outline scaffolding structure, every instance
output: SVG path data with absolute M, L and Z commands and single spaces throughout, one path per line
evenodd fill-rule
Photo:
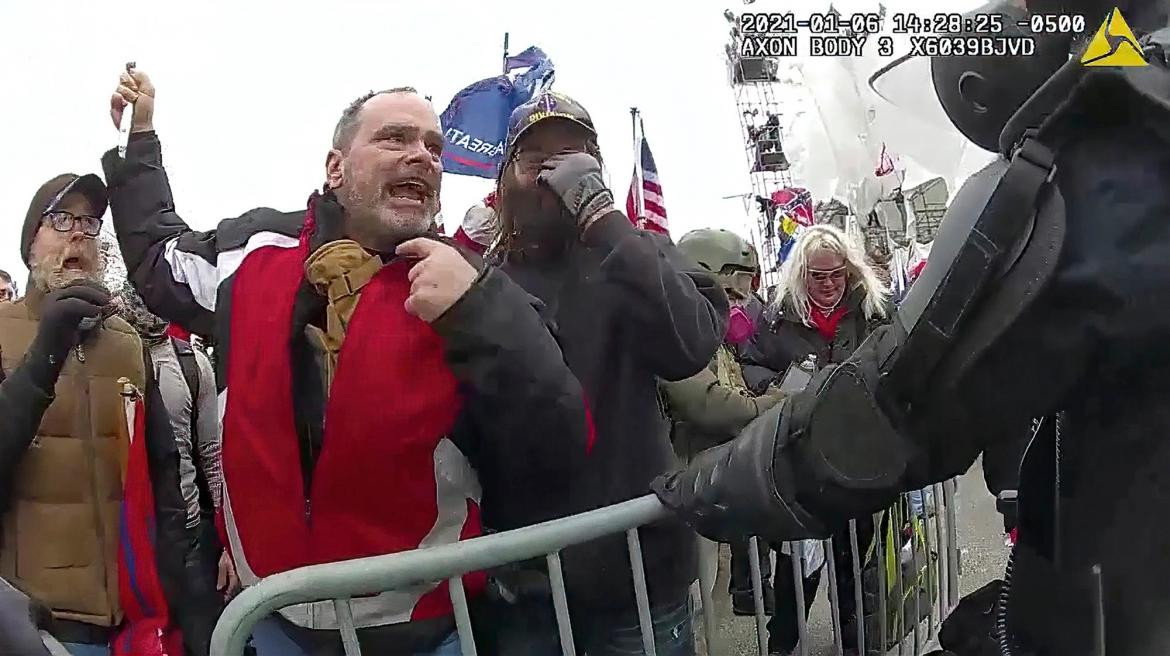
M 725 49 L 728 79 L 735 100 L 751 185 L 750 194 L 743 195 L 748 216 L 747 236 L 760 254 L 763 288 L 770 291 L 778 281 L 781 258 L 788 235 L 781 228 L 782 213 L 767 204 L 776 191 L 797 186 L 791 171 L 794 164 L 784 147 L 785 111 L 799 113 L 802 77 L 795 67 L 781 58 L 765 57 L 743 50 L 744 39 L 738 15 L 730 9 L 722 14 L 731 29 Z M 810 219 L 814 224 L 827 223 L 840 228 L 863 244 L 867 259 L 874 265 L 883 281 L 897 289 L 906 287 L 893 280 L 897 276 L 905 277 L 907 264 L 927 253 L 947 205 L 946 183 L 941 179 L 934 179 L 905 191 L 900 185 L 863 214 L 835 199 L 816 199 Z M 895 164 L 883 148 L 879 167 L 889 166 L 893 173 Z M 885 18 L 885 7 L 880 4 L 879 17 Z
M 790 162 L 784 149 L 781 103 L 785 85 L 780 76 L 780 63 L 776 58 L 740 57 L 743 41 L 737 15 L 729 9 L 723 13 L 731 28 L 729 40 L 725 47 L 728 81 L 734 95 L 751 182 L 751 191 L 745 202 L 749 217 L 748 238 L 756 249 L 760 259 L 763 289 L 772 289 L 779 277 L 779 256 L 783 241 L 775 216 L 770 216 L 766 205 L 775 191 L 794 186 Z

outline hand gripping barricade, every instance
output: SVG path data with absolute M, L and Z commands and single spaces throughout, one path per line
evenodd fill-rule
M 626 532 L 644 651 L 649 656 L 656 654 L 638 527 L 668 518 L 670 514 L 652 494 L 648 496 L 537 525 L 432 548 L 300 568 L 268 577 L 242 592 L 225 610 L 213 634 L 211 656 L 241 656 L 255 624 L 280 608 L 299 603 L 333 600 L 346 656 L 362 655 L 349 599 L 406 587 L 426 581 L 448 580 L 463 656 L 476 654 L 469 609 L 461 579 L 464 574 L 543 556 L 547 564 L 563 654 L 572 656 L 576 653 L 560 559 L 562 549 L 618 532 Z M 865 616 L 855 624 L 857 644 L 866 646 L 866 653 L 922 654 L 935 639 L 944 618 L 958 600 L 959 553 L 956 540 L 953 480 L 904 497 L 891 509 L 875 516 L 878 530 L 871 545 L 860 544 L 854 521 L 849 529 L 856 608 Z M 708 572 L 700 571 L 699 593 L 702 612 L 702 635 L 707 655 L 726 654 L 717 635 L 713 582 Z M 802 565 L 805 543 L 795 542 L 784 547 L 793 555 L 797 625 L 801 639 L 796 654 L 806 654 L 811 638 L 807 624 L 801 582 L 810 572 Z M 753 540 L 750 555 L 756 614 L 755 619 L 760 655 L 769 654 L 759 555 Z M 837 576 L 833 557 L 826 557 L 835 654 L 842 654 L 845 637 L 837 596 Z M 833 554 L 832 540 L 825 540 L 825 554 Z

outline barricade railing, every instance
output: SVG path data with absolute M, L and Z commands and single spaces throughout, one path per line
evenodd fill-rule
M 461 576 L 539 557 L 545 558 L 562 649 L 565 656 L 577 656 L 560 558 L 562 549 L 617 533 L 626 533 L 644 654 L 655 656 L 656 650 L 638 528 L 671 516 L 653 495 L 532 526 L 425 549 L 300 568 L 273 575 L 242 591 L 225 609 L 212 636 L 211 656 L 241 656 L 256 623 L 280 609 L 297 604 L 332 600 L 346 656 L 361 656 L 350 599 L 433 582 L 447 581 L 463 656 L 475 656 L 476 650 L 470 614 Z M 827 570 L 834 652 L 842 655 L 845 642 L 852 642 L 861 654 L 920 654 L 935 641 L 940 624 L 958 600 L 959 553 L 956 541 L 953 480 L 919 491 L 918 501 L 906 494 L 890 509 L 874 516 L 873 540 L 863 545 L 856 520 L 838 538 L 849 539 L 855 618 L 841 618 L 837 566 L 832 538 L 823 541 L 824 566 Z M 810 645 L 802 579 L 812 573 L 804 566 L 804 542 L 786 543 L 781 549 L 790 553 L 799 640 L 795 653 L 805 656 Z M 728 653 L 717 645 L 713 572 L 700 566 L 698 588 L 706 653 L 710 656 Z M 748 551 L 755 607 L 755 627 L 761 656 L 769 653 L 760 554 L 755 538 L 750 539 Z M 780 612 L 783 591 L 776 590 L 776 612 Z M 845 633 L 848 620 L 855 620 L 849 638 Z M 892 613 L 889 602 L 898 602 Z

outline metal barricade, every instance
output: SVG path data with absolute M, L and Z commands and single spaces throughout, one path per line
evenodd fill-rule
M 539 557 L 546 558 L 562 652 L 567 656 L 577 655 L 559 554 L 564 548 L 621 532 L 626 534 L 644 653 L 653 656 L 656 651 L 638 527 L 669 517 L 669 513 L 652 495 L 558 520 L 442 546 L 341 562 L 310 566 L 270 576 L 241 592 L 225 609 L 212 636 L 211 656 L 240 656 L 256 623 L 284 606 L 332 599 L 346 656 L 361 656 L 350 599 L 427 582 L 448 581 L 463 656 L 475 656 L 476 650 L 468 605 L 461 576 Z M 958 548 L 955 542 L 954 480 L 922 490 L 919 504 L 905 494 L 891 509 L 875 515 L 872 541 L 860 540 L 856 520 L 837 539 L 848 541 L 849 557 L 839 564 L 832 539 L 823 541 L 824 567 L 827 571 L 834 652 L 842 655 L 844 645 L 851 642 L 864 654 L 904 653 L 908 647 L 917 656 L 936 640 L 941 623 L 958 599 Z M 787 543 L 792 562 L 796 619 L 800 639 L 795 654 L 807 655 L 809 635 L 802 580 L 811 573 L 803 566 L 803 542 Z M 709 656 L 728 653 L 718 646 L 712 574 L 701 566 L 698 579 L 704 641 Z M 748 548 L 756 615 L 754 619 L 759 653 L 769 654 L 759 551 L 753 537 Z M 839 566 L 847 566 L 852 573 L 854 618 L 840 616 Z M 852 619 L 856 625 L 846 637 L 844 624 Z M 783 592 L 777 590 L 777 613 Z

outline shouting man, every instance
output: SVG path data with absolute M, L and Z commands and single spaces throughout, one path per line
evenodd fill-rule
M 301 566 L 451 543 L 480 534 L 479 506 L 487 513 L 520 501 L 504 493 L 504 483 L 584 453 L 589 435 L 581 391 L 528 295 L 505 276 L 431 232 L 438 212 L 443 138 L 435 111 L 414 89 L 401 88 L 363 95 L 341 113 L 326 160 L 324 192 L 312 194 L 306 211 L 253 210 L 208 232 L 195 232 L 177 215 L 153 125 L 154 88 L 145 74 L 124 73 L 111 103 L 115 124 L 128 102 L 136 107 L 125 161 L 112 151 L 103 159 L 111 186 L 111 208 L 130 276 L 153 312 L 197 334 L 215 336 L 223 429 L 223 502 L 229 548 L 242 585 Z M 378 654 L 459 654 L 446 581 L 353 600 L 353 611 L 363 646 Z M 259 654 L 342 653 L 332 602 L 286 607 L 254 634 Z M 483 574 L 464 578 L 468 595 L 474 599 L 484 587 Z

